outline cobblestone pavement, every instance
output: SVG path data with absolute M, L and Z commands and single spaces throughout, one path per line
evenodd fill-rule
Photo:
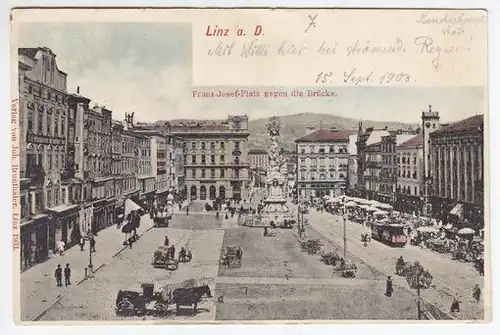
M 54 303 L 64 295 L 68 294 L 85 276 L 85 269 L 89 263 L 89 243 L 87 242 L 82 252 L 78 245 L 66 250 L 63 256 L 56 255 L 45 262 L 37 265 L 22 273 L 20 284 L 21 321 L 30 321 L 36 318 Z M 112 259 L 112 257 L 123 249 L 124 234 L 114 225 L 100 231 L 96 237 L 96 252 L 92 254 L 92 261 L 95 271 Z M 68 262 L 72 270 L 71 279 L 71 285 L 67 287 L 57 287 L 54 275 L 55 269 L 59 263 L 63 268 Z M 140 234 L 148 230 L 153 226 L 153 222 L 146 215 L 141 218 L 141 226 L 138 232 Z
M 96 274 L 94 278 L 83 283 L 62 299 L 43 316 L 42 321 L 69 320 L 125 320 L 115 315 L 116 296 L 119 290 L 141 291 L 141 283 L 155 283 L 155 291 L 159 291 L 165 285 L 178 283 L 191 278 L 206 280 L 209 285 L 214 289 L 214 284 L 213 280 L 217 274 L 223 231 L 214 228 L 218 224 L 212 216 L 205 217 L 206 229 L 200 229 L 199 224 L 201 216 L 174 216 L 171 227 L 165 228 L 154 228 L 144 235 L 139 242 L 123 252 L 107 264 Z M 172 271 L 154 268 L 151 264 L 154 252 L 158 246 L 163 244 L 165 235 L 169 236 L 170 244 L 175 245 L 178 252 L 182 246 L 192 251 L 193 259 L 190 263 L 180 263 L 178 270 Z M 195 317 L 191 315 L 192 308 L 183 307 L 183 315 L 178 316 L 174 313 L 167 315 L 165 319 L 182 320 L 213 320 L 215 316 L 215 307 L 212 300 L 208 299 L 198 306 L 199 311 Z M 142 320 L 145 318 L 133 317 L 126 320 Z M 152 316 L 148 316 L 146 320 L 158 320 Z M 174 228 L 178 226 L 184 228 Z
M 483 302 L 477 303 L 472 297 L 472 288 L 477 282 L 483 291 L 484 277 L 480 276 L 471 264 L 463 263 L 444 257 L 429 250 L 425 250 L 414 246 L 406 246 L 402 248 L 393 248 L 373 240 L 369 243 L 368 247 L 364 247 L 360 239 L 361 233 L 368 232 L 368 228 L 356 223 L 347 221 L 346 231 L 348 236 L 347 245 L 348 251 L 386 274 L 393 276 L 394 281 L 402 286 L 407 285 L 403 277 L 395 276 L 395 262 L 400 255 L 407 261 L 418 261 L 434 276 L 432 287 L 426 290 L 422 290 L 421 294 L 424 299 L 444 312 L 449 312 L 453 297 L 457 295 L 461 304 L 460 313 L 449 316 L 457 319 L 470 320 L 484 320 L 484 307 Z M 312 210 L 309 216 L 309 222 L 313 228 L 322 233 L 325 237 L 342 245 L 343 241 L 343 221 L 341 217 Z

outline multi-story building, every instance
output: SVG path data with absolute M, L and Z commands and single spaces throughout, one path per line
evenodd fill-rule
M 439 112 L 433 110 L 430 104 L 428 111 L 422 111 L 421 118 L 421 124 L 423 140 L 423 174 L 422 176 L 424 185 L 423 188 L 423 203 L 424 201 L 423 209 L 423 213 L 426 214 L 431 211 L 430 197 L 433 179 L 432 176 L 433 170 L 431 170 L 430 143 L 430 134 L 437 130 L 441 128 Z
M 154 140 L 152 137 L 138 133 L 134 131 L 137 166 L 137 178 L 140 190 L 139 197 L 136 201 L 144 208 L 149 209 L 153 207 L 154 205 L 156 194 L 156 178 L 153 173 L 152 162 L 152 152 L 151 147 Z
M 396 148 L 396 161 L 398 166 L 397 173 L 397 186 L 396 190 L 397 194 L 395 205 L 396 209 L 409 213 L 421 214 L 423 203 L 423 178 L 424 174 L 423 155 L 423 138 L 422 134 L 417 134 L 408 140 L 400 144 Z
M 396 197 L 398 176 L 397 173 L 398 168 L 397 159 L 396 147 L 415 136 L 415 132 L 411 131 L 406 131 L 400 130 L 394 131 L 390 131 L 390 135 L 386 136 L 382 136 L 381 145 L 381 151 L 382 159 L 380 176 L 379 181 L 379 190 L 376 199 L 380 201 L 392 204 L 395 203 Z
M 124 184 L 124 179 L 122 171 L 123 165 L 122 159 L 123 145 L 123 139 L 122 139 L 124 127 L 123 123 L 115 120 L 112 120 L 112 142 L 111 165 L 111 173 L 113 177 L 114 183 L 114 193 L 116 198 L 115 207 L 115 221 L 118 216 L 123 216 L 125 209 Z
M 367 173 L 366 171 L 368 162 L 365 151 L 367 147 L 373 144 L 381 142 L 383 136 L 388 136 L 390 134 L 386 127 L 383 129 L 374 129 L 372 126 L 363 131 L 362 122 L 359 123 L 358 135 L 356 143 L 357 151 L 357 182 L 358 188 L 356 192 L 357 195 L 363 197 L 367 197 L 369 192 L 366 188 L 365 176 L 368 176 L 371 181 L 368 185 L 374 185 L 373 178 L 375 178 L 372 174 L 377 172 L 373 170 Z M 374 151 L 377 146 L 375 146 L 370 149 L 370 154 L 375 161 L 370 162 L 370 166 L 381 165 L 381 163 L 376 162 Z M 373 195 L 373 189 L 372 191 L 372 197 Z
M 365 157 L 364 164 L 364 174 L 363 178 L 365 183 L 364 187 L 365 193 L 368 199 L 376 199 L 378 192 L 380 188 L 380 177 L 382 169 L 382 162 L 381 141 L 376 142 L 365 146 L 363 151 Z
M 182 138 L 185 142 L 185 161 L 184 159 L 186 192 L 190 200 L 198 200 L 232 199 L 239 200 L 248 198 L 249 177 L 248 144 L 248 116 L 229 116 L 226 120 L 220 121 L 199 120 L 179 121 L 168 125 L 172 134 Z
M 297 168 L 298 172 L 296 181 L 297 185 L 298 195 L 303 198 L 320 197 L 331 194 L 340 195 L 345 189 L 347 184 L 348 164 L 348 152 L 349 136 L 353 132 L 346 130 L 338 130 L 333 128 L 329 130 L 321 129 L 295 140 L 297 156 Z
M 261 185 L 264 183 L 268 168 L 269 168 L 269 157 L 267 151 L 263 149 L 252 149 L 248 151 L 249 158 L 250 170 L 252 183 L 255 185 Z
M 24 204 L 24 215 L 21 226 L 21 245 L 23 262 L 27 267 L 47 258 L 50 250 L 54 250 L 56 246 L 56 241 L 67 238 L 67 231 L 73 213 L 74 207 L 65 205 L 61 193 L 61 176 L 66 167 L 67 123 L 67 113 L 68 109 L 66 80 L 68 75 L 57 68 L 56 56 L 49 48 L 18 48 L 19 80 L 20 129 L 19 134 L 21 151 L 20 156 L 20 177 L 22 192 L 21 204 Z
M 449 219 L 464 223 L 480 229 L 484 226 L 484 115 L 476 115 L 440 128 L 430 134 L 430 170 L 432 174 L 432 185 L 429 190 L 434 194 L 431 201 L 433 213 L 443 220 Z
M 148 148 L 144 139 L 138 136 L 136 139 L 143 147 L 139 148 L 138 157 L 138 168 L 141 191 L 141 195 L 145 198 L 140 200 L 146 203 L 148 207 L 155 203 L 160 206 L 165 206 L 166 196 L 171 189 L 169 177 L 170 175 L 169 144 L 169 136 L 155 126 L 147 124 L 137 124 L 133 129 L 135 134 L 139 134 L 144 136 L 149 140 L 150 144 Z M 155 193 L 153 197 L 151 190 L 151 179 L 155 178 L 155 183 L 154 187 Z M 149 165 L 151 169 L 149 172 Z M 150 150 L 149 154 L 146 153 Z
M 92 218 L 91 229 L 93 234 L 97 234 L 102 229 L 114 223 L 115 207 L 115 190 L 114 179 L 112 173 L 112 111 L 100 106 L 96 106 L 91 109 L 87 109 L 84 118 L 84 176 L 87 175 L 91 185 Z
M 124 129 L 122 133 L 122 165 L 123 187 L 123 195 L 125 199 L 125 202 L 130 201 L 138 201 L 140 188 L 137 178 L 137 174 L 136 143 L 135 134 L 129 129 L 131 125 L 127 121 L 124 124 Z

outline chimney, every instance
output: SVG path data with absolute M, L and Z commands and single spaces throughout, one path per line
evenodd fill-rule
M 77 86 L 77 94 L 80 94 L 80 86 Z
M 316 131 L 316 127 L 314 126 L 309 126 L 307 127 L 306 128 L 306 135 L 308 135 Z

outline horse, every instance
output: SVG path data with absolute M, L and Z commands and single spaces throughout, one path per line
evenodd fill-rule
M 210 289 L 207 284 L 199 287 L 189 288 L 179 288 L 174 290 L 172 294 L 172 302 L 176 304 L 176 310 L 179 315 L 180 306 L 189 306 L 193 305 L 193 315 L 196 315 L 198 302 L 199 303 L 204 295 L 206 295 L 208 299 L 212 297 Z

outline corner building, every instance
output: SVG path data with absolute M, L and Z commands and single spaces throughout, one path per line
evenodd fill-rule
M 232 199 L 239 200 L 248 199 L 249 176 L 248 143 L 248 117 L 244 115 L 230 116 L 226 119 L 221 121 L 198 120 L 178 121 L 174 124 L 168 124 L 172 134 L 181 137 L 184 141 L 185 193 L 188 199 L 195 201 L 200 200 Z

